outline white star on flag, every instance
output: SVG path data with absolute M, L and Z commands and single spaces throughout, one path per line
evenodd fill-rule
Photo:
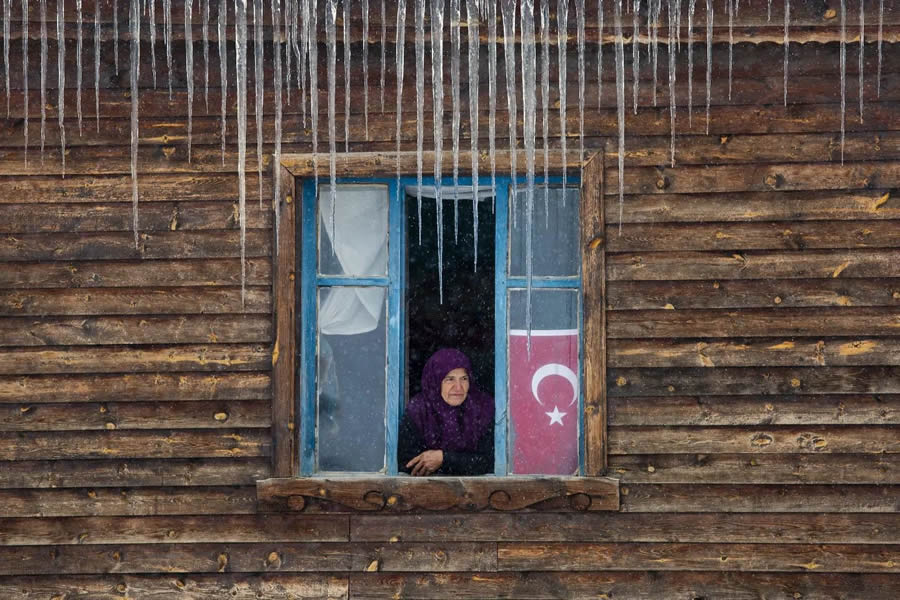
M 566 415 L 566 412 L 559 412 L 558 406 L 554 406 L 554 411 L 550 412 L 546 412 L 545 414 L 550 417 L 550 425 L 557 423 L 563 425 L 562 417 Z

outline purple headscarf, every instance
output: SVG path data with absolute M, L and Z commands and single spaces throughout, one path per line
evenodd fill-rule
M 413 397 L 408 404 L 407 413 L 422 434 L 428 448 L 459 452 L 474 451 L 483 435 L 489 431 L 494 419 L 494 403 L 492 397 L 479 389 L 472 378 L 471 362 L 465 354 L 456 349 L 441 349 L 430 357 L 423 370 L 420 393 Z M 454 407 L 445 402 L 441 395 L 441 383 L 448 373 L 457 368 L 464 368 L 469 376 L 470 385 L 467 397 L 461 405 Z

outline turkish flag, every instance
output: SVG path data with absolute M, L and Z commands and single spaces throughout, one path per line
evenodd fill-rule
M 531 354 L 527 347 L 527 332 L 523 330 L 511 330 L 509 340 L 509 400 L 510 420 L 509 443 L 512 461 L 512 472 L 518 474 L 553 474 L 568 475 L 577 474 L 579 461 L 578 450 L 579 388 L 578 349 L 579 345 L 578 330 L 531 330 Z

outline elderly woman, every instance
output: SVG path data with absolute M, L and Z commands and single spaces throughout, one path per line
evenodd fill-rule
M 471 376 L 472 370 L 470 361 L 460 350 L 443 348 L 430 357 L 423 370 L 420 393 L 410 400 L 399 433 L 398 461 L 400 468 L 414 476 L 443 475 L 481 475 L 492 471 L 494 462 L 493 447 L 494 402 L 492 398 L 477 387 Z

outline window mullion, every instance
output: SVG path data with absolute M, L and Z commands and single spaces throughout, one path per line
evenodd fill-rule
M 314 180 L 304 180 L 302 187 L 302 237 L 301 274 L 302 278 L 301 293 L 301 364 L 300 375 L 301 385 L 300 438 L 301 458 L 300 467 L 302 475 L 311 475 L 315 472 L 316 452 L 316 395 L 315 380 L 316 365 L 317 305 L 318 290 L 317 281 L 317 263 L 318 247 L 316 227 L 317 209 L 317 194 Z
M 403 393 L 404 370 L 406 355 L 404 344 L 404 333 L 405 319 L 403 314 L 405 282 L 405 203 L 401 195 L 402 186 L 395 180 L 391 180 L 388 185 L 389 191 L 388 276 L 389 280 L 388 301 L 388 344 L 386 362 L 387 385 L 385 414 L 386 424 L 385 433 L 386 437 L 385 444 L 387 474 L 395 476 L 398 472 L 397 455 L 400 414 L 400 404 Z
M 508 321 L 507 313 L 508 285 L 508 263 L 509 229 L 508 224 L 509 180 L 498 178 L 495 193 L 495 287 L 494 293 L 495 305 L 495 386 L 494 390 L 495 406 L 494 450 L 495 465 L 494 473 L 499 476 L 508 474 L 507 456 L 508 406 Z

